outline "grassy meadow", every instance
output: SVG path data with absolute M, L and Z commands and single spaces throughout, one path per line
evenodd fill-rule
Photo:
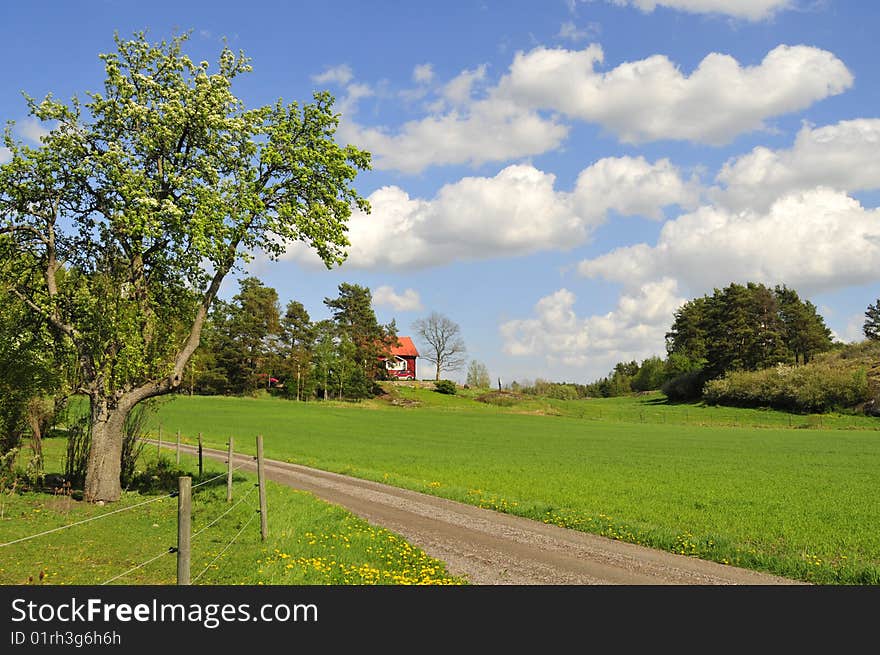
M 618 539 L 821 584 L 880 584 L 880 505 L 875 501 L 880 475 L 880 437 L 876 419 L 853 415 L 804 416 L 772 411 L 665 404 L 657 393 L 627 398 L 562 401 L 523 398 L 505 407 L 479 402 L 468 396 L 447 396 L 424 389 L 400 387 L 388 398 L 361 403 L 298 403 L 271 398 L 179 397 L 159 404 L 150 430 L 171 441 L 179 429 L 185 442 L 194 443 L 200 431 L 207 446 L 222 448 L 231 434 L 239 452 L 254 452 L 256 434 L 264 434 L 266 456 L 383 482 Z
M 226 504 L 226 477 L 195 487 L 200 482 L 194 475 L 191 578 L 193 584 L 465 584 L 445 571 L 445 566 L 393 533 L 371 525 L 346 511 L 304 493 L 267 481 L 267 502 L 269 509 L 269 539 L 261 542 L 255 476 L 239 472 L 234 473 L 233 504 Z M 177 542 L 177 500 L 166 495 L 176 484 L 177 475 L 197 472 L 196 459 L 182 454 L 180 471 L 166 453 L 157 467 L 155 448 L 145 447 L 140 464 L 154 475 L 145 475 L 152 488 L 143 492 L 127 490 L 118 504 L 100 507 L 76 501 L 71 496 L 31 492 L 0 494 L 0 544 L 131 506 L 137 507 L 39 537 L 0 548 L 0 584 L 100 585 L 105 584 L 176 584 L 176 556 L 167 550 Z M 43 441 L 48 471 L 60 471 L 65 440 L 56 438 Z M 226 471 L 224 464 L 206 460 L 202 481 L 206 481 Z

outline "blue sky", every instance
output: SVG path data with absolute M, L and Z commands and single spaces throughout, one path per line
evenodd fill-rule
M 42 127 L 28 120 L 21 92 L 66 98 L 100 88 L 104 75 L 98 53 L 114 50 L 113 31 L 124 37 L 143 29 L 156 41 L 191 29 L 186 51 L 193 59 L 215 61 L 224 40 L 252 58 L 253 69 L 233 89 L 250 107 L 280 99 L 308 101 L 315 90 L 331 90 L 342 116 L 338 138 L 372 152 L 374 169 L 357 177 L 355 188 L 372 202 L 372 213 L 352 215 L 349 259 L 329 272 L 305 248 L 293 247 L 280 262 L 254 261 L 249 270 L 278 291 L 282 302 L 301 300 L 316 320 L 328 316 L 322 299 L 335 296 L 340 281 L 368 285 L 380 321 L 396 320 L 401 335 L 412 335 L 412 321 L 436 310 L 460 324 L 470 357 L 486 363 L 493 378 L 590 382 L 604 375 L 619 361 L 664 354 L 664 336 L 680 303 L 736 281 L 789 285 L 816 304 L 839 340 L 860 340 L 864 309 L 880 296 L 880 74 L 877 70 L 880 4 L 858 0 L 599 0 L 396 2 L 105 2 L 5 3 L 0 28 L 0 54 L 6 62 L 1 80 L 0 118 L 16 120 L 16 134 L 27 142 L 38 138 Z M 238 285 L 230 279 L 222 295 L 234 295 Z M 420 377 L 434 373 L 421 360 Z

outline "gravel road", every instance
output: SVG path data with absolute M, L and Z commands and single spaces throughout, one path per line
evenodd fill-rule
M 343 507 L 373 524 L 398 533 L 433 557 L 445 562 L 450 573 L 466 577 L 472 585 L 785 585 L 802 584 L 797 581 L 656 550 L 472 506 L 425 494 L 293 464 L 266 459 L 265 469 L 268 479 L 311 493 L 320 498 Z M 252 456 L 236 455 L 233 460 L 244 469 L 255 470 L 256 464 Z M 226 452 L 205 448 L 204 457 L 225 460 Z M 181 446 L 186 452 L 197 453 L 197 447 Z

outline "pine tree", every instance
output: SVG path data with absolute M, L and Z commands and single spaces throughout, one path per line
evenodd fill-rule
M 874 304 L 868 305 L 866 312 L 865 311 L 866 320 L 863 326 L 863 331 L 866 337 L 870 340 L 880 340 L 880 298 Z

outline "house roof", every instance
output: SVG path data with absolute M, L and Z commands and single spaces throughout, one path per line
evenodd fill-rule
M 400 345 L 391 348 L 391 354 L 404 357 L 418 357 L 419 354 L 411 338 L 409 337 L 397 337 Z

